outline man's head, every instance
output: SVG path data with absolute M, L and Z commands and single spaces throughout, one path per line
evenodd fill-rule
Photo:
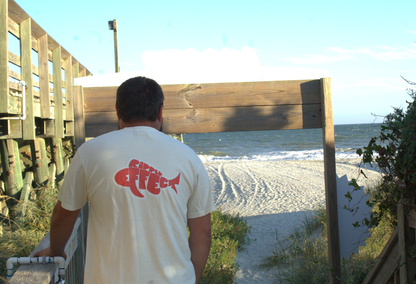
M 152 122 L 157 120 L 162 105 L 164 100 L 164 95 L 160 86 L 156 81 L 145 77 L 134 77 L 123 82 L 117 89 L 116 108 L 118 113 L 119 119 L 126 123 L 145 122 L 150 121 Z

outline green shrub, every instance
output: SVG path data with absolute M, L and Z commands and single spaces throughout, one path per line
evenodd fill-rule
M 212 232 L 212 242 L 208 261 L 200 281 L 201 284 L 220 284 L 233 283 L 238 267 L 235 262 L 238 250 L 242 250 L 244 245 L 248 244 L 250 240 L 246 235 L 250 229 L 246 221 L 244 221 L 241 217 L 228 214 L 224 214 L 217 210 L 211 214 Z

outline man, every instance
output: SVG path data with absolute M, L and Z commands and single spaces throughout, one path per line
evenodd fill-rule
M 168 283 L 193 284 L 198 282 L 207 260 L 211 243 L 211 232 L 210 213 L 215 210 L 209 178 L 203 165 L 196 154 L 184 144 L 160 132 L 162 125 L 162 115 L 164 95 L 160 86 L 153 80 L 143 77 L 136 77 L 125 81 L 117 90 L 116 108 L 120 130 L 108 133 L 84 143 L 78 150 L 72 161 L 62 186 L 51 220 L 50 236 L 51 240 L 50 248 L 41 251 L 35 255 L 64 256 L 64 247 L 70 235 L 79 212 L 86 202 L 90 201 L 86 261 L 84 283 Z M 190 232 L 188 241 L 187 224 Z

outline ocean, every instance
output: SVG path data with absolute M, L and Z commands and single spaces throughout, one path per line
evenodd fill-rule
M 253 160 L 323 160 L 323 146 L 322 129 L 305 129 L 301 130 L 282 130 L 239 132 L 183 134 L 184 143 L 189 146 L 196 152 L 203 162 L 229 160 L 238 160 L 242 161 Z M 381 123 L 376 123 L 372 124 L 334 125 L 335 135 L 336 157 L 345 159 L 360 158 L 356 153 L 357 149 L 366 146 L 372 137 L 379 136 Z

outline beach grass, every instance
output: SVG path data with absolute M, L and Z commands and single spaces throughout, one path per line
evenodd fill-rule
M 313 211 L 312 216 L 304 218 L 302 225 L 298 228 L 289 236 L 283 240 L 277 240 L 278 245 L 272 255 L 264 260 L 263 266 L 276 270 L 276 283 L 290 283 L 297 284 L 314 283 L 318 284 L 325 283 L 329 283 L 328 248 L 327 241 L 326 214 L 325 208 L 321 207 Z M 377 257 L 384 247 L 393 231 L 389 220 L 381 221 L 377 227 L 370 229 L 371 237 L 366 240 L 366 246 L 359 247 L 359 253 L 351 255 L 350 259 L 342 259 L 341 264 L 341 282 L 344 284 L 359 284 L 363 281 Z
M 30 255 L 31 253 L 44 237 L 49 230 L 50 226 L 50 219 L 56 200 L 58 189 L 51 187 L 42 187 L 36 189 L 36 198 L 24 204 L 19 201 L 15 201 L 16 204 L 11 212 L 17 212 L 21 211 L 21 207 L 25 206 L 25 215 L 23 218 L 18 216 L 5 217 L 1 220 L 3 224 L 3 234 L 0 235 L 0 276 L 5 277 L 6 275 L 6 262 L 9 257 L 25 257 Z

